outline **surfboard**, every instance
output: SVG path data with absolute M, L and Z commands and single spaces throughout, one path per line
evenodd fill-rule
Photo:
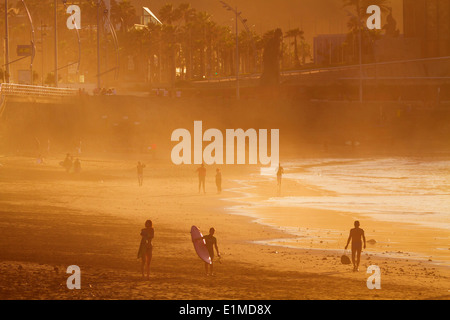
M 195 250 L 200 259 L 209 264 L 212 264 L 210 256 L 208 250 L 206 246 L 206 243 L 201 232 L 200 231 L 196 226 L 192 226 L 191 229 L 191 237 L 194 247 Z

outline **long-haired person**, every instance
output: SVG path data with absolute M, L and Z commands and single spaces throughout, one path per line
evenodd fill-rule
M 145 275 L 145 270 L 147 275 L 148 280 L 150 276 L 150 265 L 152 258 L 152 251 L 153 247 L 152 244 L 152 240 L 154 237 L 154 230 L 153 225 L 151 220 L 147 220 L 145 223 L 145 228 L 141 230 L 141 240 L 139 249 L 138 254 L 138 258 L 142 259 L 141 270 L 143 278 Z

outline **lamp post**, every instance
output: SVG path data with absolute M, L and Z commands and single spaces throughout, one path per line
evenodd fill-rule
M 41 38 L 41 60 L 42 58 L 41 65 L 41 85 L 44 86 L 44 35 L 48 35 L 43 31 L 44 26 L 47 27 L 47 25 L 44 25 L 41 20 L 40 24 Z
M 238 101 L 240 98 L 240 90 L 239 77 L 240 65 L 239 48 L 238 29 L 238 18 L 239 12 L 238 14 L 237 6 L 235 11 L 236 15 L 235 23 L 236 22 L 235 26 L 236 30 L 236 97 Z
M 21 0 L 24 6 L 30 23 L 31 29 L 31 51 L 30 74 L 30 82 L 32 86 L 33 84 L 33 64 L 35 56 L 35 32 L 32 18 L 29 10 L 25 2 L 25 0 Z
M 356 20 L 357 20 L 358 36 L 359 40 L 359 101 L 362 105 L 363 99 L 363 76 L 362 55 L 362 39 L 363 23 L 361 17 L 361 12 L 360 7 L 358 4 L 356 8 L 357 12 L 357 16 L 348 11 L 346 12 L 351 16 Z M 354 40 L 355 36 L 355 34 L 353 38 Z M 354 50 L 354 45 L 353 48 Z
M 220 1 L 222 4 L 224 8 L 235 13 L 235 22 L 236 36 L 235 34 L 236 40 L 236 97 L 239 101 L 240 97 L 240 93 L 239 74 L 240 69 L 239 48 L 238 27 L 238 17 L 239 19 L 241 13 L 237 11 L 237 7 L 233 8 L 228 4 L 224 1 Z
M 100 69 L 100 1 L 102 0 L 97 0 L 97 88 L 99 89 L 101 88 Z
M 363 25 L 361 19 L 361 14 L 359 9 L 358 12 L 358 16 L 359 36 L 359 100 L 362 105 L 363 99 L 363 81 L 362 76 L 363 78 L 362 58 L 362 31 Z
M 8 0 L 5 0 L 5 65 L 5 82 L 9 84 L 10 76 L 9 57 L 9 40 L 8 21 Z
M 55 87 L 58 87 L 58 44 L 57 19 L 57 0 L 54 0 L 54 60 L 55 67 L 54 69 L 55 83 Z

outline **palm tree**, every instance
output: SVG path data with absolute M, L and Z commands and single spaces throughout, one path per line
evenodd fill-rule
M 294 28 L 296 29 L 287 30 L 289 31 L 285 32 L 285 38 L 293 38 L 294 40 L 294 67 L 298 68 L 299 66 L 300 68 L 300 62 L 298 48 L 297 38 L 298 36 L 300 40 L 304 40 L 304 32 L 298 28 Z
M 302 63 L 304 66 L 306 63 L 306 58 L 311 58 L 311 46 L 307 43 L 305 39 L 301 39 L 299 46 L 299 51 Z
M 182 17 L 182 13 L 180 9 L 179 8 L 175 8 L 172 4 L 166 4 L 160 9 L 159 14 L 160 20 L 165 24 L 172 25 L 176 22 L 180 20 Z
M 121 26 L 122 33 L 124 32 L 133 25 L 136 19 L 136 11 L 134 7 L 129 0 L 122 0 L 118 2 L 114 1 L 111 4 L 111 20 L 114 25 L 120 24 Z
M 380 30 L 368 30 L 364 28 L 363 20 L 368 17 L 366 10 L 371 5 L 375 5 L 379 6 L 382 12 L 385 13 L 389 11 L 390 0 L 343 0 L 343 7 L 353 10 L 349 14 L 349 19 L 346 26 L 349 28 L 348 43 L 352 43 L 353 47 L 352 51 L 356 52 L 355 47 L 359 46 L 359 39 L 361 35 L 361 46 L 365 55 L 371 55 L 373 52 L 373 42 L 380 34 Z M 357 55 L 353 54 L 354 58 Z
M 182 74 L 182 78 L 190 80 L 192 76 L 192 57 L 193 53 L 192 46 L 192 37 L 193 21 L 196 14 L 196 10 L 192 8 L 189 3 L 181 3 L 178 7 L 179 12 L 184 24 L 180 29 L 179 32 L 181 48 L 180 57 Z M 186 73 L 183 71 L 186 70 Z

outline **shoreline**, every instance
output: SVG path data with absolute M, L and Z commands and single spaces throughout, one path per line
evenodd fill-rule
M 135 163 L 128 160 L 116 160 L 106 163 L 82 161 L 83 169 L 81 176 L 67 175 L 58 167 L 58 158 L 50 158 L 45 166 L 37 166 L 30 158 L 4 158 L 0 181 L 0 299 L 144 299 L 167 300 L 269 300 L 342 299 L 450 299 L 447 282 L 450 277 L 449 270 L 427 262 L 405 261 L 383 257 L 362 256 L 360 272 L 352 273 L 351 267 L 340 265 L 340 254 L 311 250 L 262 245 L 254 242 L 264 240 L 291 237 L 287 232 L 256 223 L 252 217 L 227 214 L 226 209 L 237 195 L 232 190 L 242 186 L 234 182 L 245 176 L 254 181 L 252 174 L 256 168 L 239 167 L 227 168 L 224 172 L 224 192 L 216 195 L 212 174 L 208 175 L 206 196 L 197 194 L 197 181 L 193 167 L 176 167 L 157 162 L 149 163 L 145 172 L 144 187 L 138 188 L 135 174 Z M 203 264 L 193 250 L 189 232 L 191 225 L 198 225 L 203 232 L 214 225 L 223 262 L 215 264 L 215 277 L 204 277 Z M 150 282 L 140 277 L 140 262 L 136 258 L 140 230 L 144 221 L 150 217 L 155 227 L 154 250 Z M 382 290 L 367 290 L 365 268 L 371 264 L 378 264 L 383 271 Z M 79 265 L 82 270 L 82 290 L 67 290 L 65 268 L 73 264 Z
M 325 252 L 342 253 L 347 239 L 347 232 L 343 236 L 342 230 L 320 228 L 318 232 L 325 231 L 327 235 L 331 233 L 335 235 L 333 239 L 336 248 L 323 248 L 318 242 L 322 243 L 324 236 L 311 236 L 311 243 L 315 243 L 314 247 L 303 242 L 303 246 L 295 243 L 305 237 L 305 233 L 312 233 L 310 228 L 294 226 L 286 219 L 274 217 L 272 211 L 288 211 L 287 215 L 292 218 L 300 212 L 310 211 L 320 215 L 345 217 L 352 216 L 356 220 L 364 220 L 376 225 L 390 223 L 372 214 L 363 213 L 357 214 L 340 210 L 324 209 L 316 209 L 305 207 L 299 207 L 287 205 L 281 207 L 275 204 L 259 204 L 274 199 L 282 201 L 284 196 L 268 195 L 262 184 L 270 183 L 275 190 L 276 178 L 254 173 L 251 180 L 235 181 L 242 186 L 229 190 L 242 195 L 237 197 L 231 197 L 228 201 L 237 203 L 225 208 L 226 213 L 234 215 L 242 215 L 252 218 L 254 222 L 288 234 L 288 237 L 255 241 L 255 243 L 276 247 L 278 246 L 306 250 L 324 250 Z M 371 255 L 388 257 L 394 259 L 400 259 L 431 262 L 435 265 L 450 268 L 450 254 L 445 254 L 445 251 L 450 249 L 445 247 L 446 243 L 441 241 L 442 249 L 437 245 L 434 251 L 441 251 L 441 255 L 436 258 L 431 255 L 429 250 L 404 250 L 407 244 L 403 244 L 401 250 L 391 250 L 389 246 L 398 247 L 399 245 L 390 240 L 383 245 L 387 245 L 385 252 L 378 250 L 370 251 L 371 246 L 374 250 L 375 245 L 367 244 L 368 250 L 363 251 Z M 434 239 L 448 240 L 448 233 L 446 229 L 427 225 L 396 221 L 395 223 L 415 234 L 434 234 Z M 290 192 L 289 197 L 322 196 L 333 192 L 325 189 L 302 182 L 300 192 L 294 195 Z M 296 183 L 300 184 L 297 179 L 286 177 L 282 179 Z M 340 233 L 341 237 L 336 241 L 336 233 Z M 325 164 L 319 164 L 312 167 L 319 167 Z M 371 240 L 369 235 L 367 241 Z M 378 245 L 383 244 L 377 241 Z M 301 170 L 305 169 L 304 165 Z

